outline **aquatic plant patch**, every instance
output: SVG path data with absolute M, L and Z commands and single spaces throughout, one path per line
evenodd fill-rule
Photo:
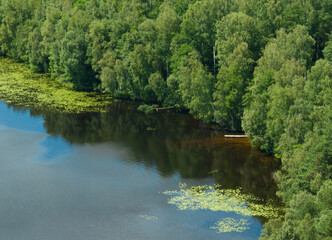
M 282 209 L 275 204 L 271 202 L 266 203 L 261 199 L 249 194 L 242 193 L 240 189 L 222 189 L 220 185 L 210 186 L 197 186 L 189 187 L 185 184 L 179 184 L 179 190 L 171 191 L 165 191 L 164 194 L 170 196 L 168 203 L 176 205 L 179 210 L 205 210 L 214 211 L 233 212 L 239 215 L 246 216 L 253 216 L 269 218 L 277 218 Z M 236 222 L 235 220 L 226 219 L 219 222 L 212 229 L 218 229 L 218 232 L 243 231 L 249 228 L 245 221 Z
M 238 220 L 231 218 L 225 218 L 218 222 L 217 222 L 215 226 L 209 228 L 217 230 L 218 233 L 235 232 L 242 232 L 248 229 L 249 229 L 249 225 L 250 225 L 247 220 L 243 219 Z
M 28 107 L 32 107 L 64 112 L 76 113 L 105 111 L 105 107 L 114 101 L 113 98 L 106 94 L 91 92 L 80 92 L 66 88 L 51 79 L 48 75 L 32 73 L 24 64 L 18 63 L 11 59 L 0 57 L 0 101 L 4 101 L 8 103 L 13 103 L 17 105 Z

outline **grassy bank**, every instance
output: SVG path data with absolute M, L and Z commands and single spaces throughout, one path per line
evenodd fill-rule
M 46 75 L 32 73 L 24 64 L 18 63 L 11 59 L 0 57 L 0 101 L 4 101 L 8 103 L 14 103 L 17 105 L 29 107 L 46 108 L 55 111 L 68 112 L 73 113 L 105 111 L 105 106 L 106 106 L 115 100 L 106 94 L 90 92 L 78 92 L 64 87 L 52 80 Z

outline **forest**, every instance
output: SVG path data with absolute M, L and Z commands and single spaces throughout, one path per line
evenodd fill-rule
M 144 101 L 145 103 L 187 110 L 196 117 L 207 123 L 214 122 L 225 128 L 245 131 L 253 144 L 281 159 L 282 167 L 274 176 L 279 188 L 278 195 L 282 198 L 286 209 L 282 218 L 269 220 L 260 239 L 331 239 L 332 235 L 332 50 L 332 1 L 324 0 L 121 0 L 0 0 L 0 54 L 25 63 L 33 72 L 50 74 L 51 78 L 67 87 L 80 91 L 104 91 L 115 97 Z

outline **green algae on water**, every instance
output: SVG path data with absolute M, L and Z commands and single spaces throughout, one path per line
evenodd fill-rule
M 270 218 L 277 218 L 281 209 L 271 202 L 265 203 L 260 199 L 250 194 L 241 193 L 241 189 L 222 189 L 220 185 L 210 186 L 197 186 L 189 187 L 185 184 L 180 183 L 179 190 L 171 191 L 165 191 L 164 194 L 170 196 L 168 203 L 176 205 L 179 210 L 205 210 L 214 211 L 233 212 L 239 215 L 246 216 L 252 216 Z M 239 230 L 243 231 L 248 228 L 244 221 L 236 223 L 234 219 L 232 220 L 226 220 L 219 221 L 213 229 L 218 229 L 218 232 L 224 232 L 230 230 L 234 231 Z
M 115 101 L 109 95 L 91 92 L 78 92 L 64 87 L 49 78 L 50 77 L 44 74 L 33 74 L 23 63 L 17 63 L 11 59 L 0 57 L 0 101 L 4 101 L 8 103 L 13 103 L 21 106 L 39 108 L 71 113 L 96 112 L 105 111 L 105 107 Z
M 181 210 L 189 209 L 192 210 L 196 210 L 200 209 L 214 211 L 234 212 L 244 216 L 261 216 L 267 218 L 277 218 L 280 209 L 274 206 L 273 203 L 268 203 L 262 204 L 262 200 L 250 194 L 243 194 L 240 189 L 221 189 L 219 185 L 211 186 L 199 186 L 189 187 L 185 184 L 180 184 L 178 191 L 167 191 L 163 193 L 171 197 L 168 202 L 177 206 Z
M 247 220 L 244 219 L 236 220 L 232 218 L 225 218 L 215 224 L 215 226 L 209 228 L 217 230 L 218 233 L 235 232 L 242 232 L 248 229 L 250 229 L 248 226 L 250 225 Z

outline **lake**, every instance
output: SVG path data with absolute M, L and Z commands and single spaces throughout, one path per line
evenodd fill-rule
M 177 239 L 181 240 L 210 239 L 259 239 L 266 217 L 253 214 L 251 203 L 255 201 L 260 205 L 276 199 L 275 194 L 277 188 L 272 177 L 279 165 L 275 160 L 252 148 L 248 139 L 224 139 L 224 133 L 193 119 L 190 115 L 171 112 L 156 113 L 147 115 L 137 111 L 137 105 L 124 102 L 117 102 L 111 105 L 106 113 L 65 114 L 19 107 L 0 102 L 0 160 L 1 164 L 0 199 L 0 239 L 15 240 L 63 240 L 78 239 L 82 240 Z M 228 192 L 236 189 L 240 189 L 234 196 Z

